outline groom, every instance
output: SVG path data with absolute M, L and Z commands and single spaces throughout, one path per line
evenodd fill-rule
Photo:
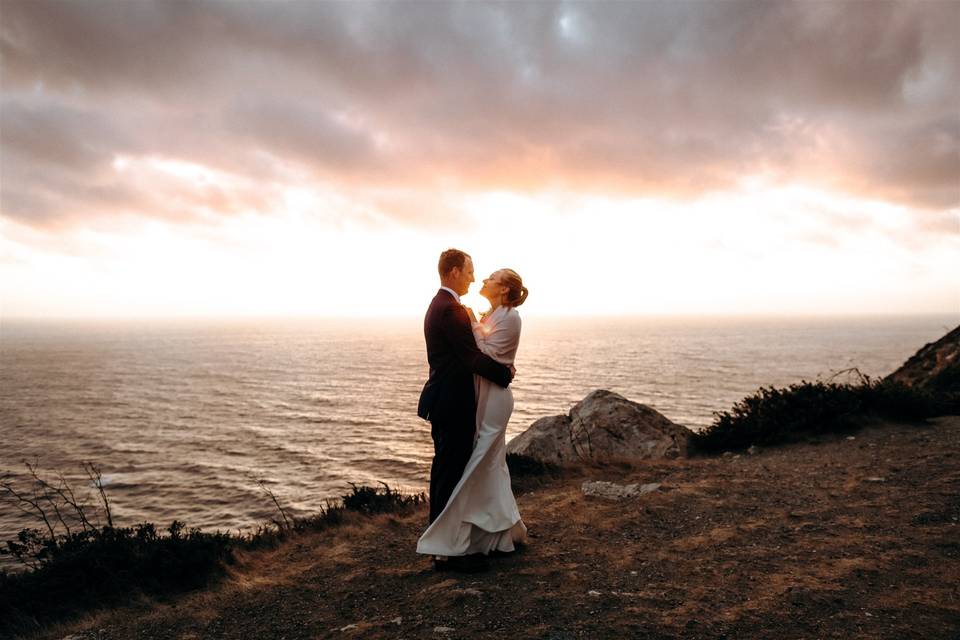
M 467 310 L 460 302 L 460 296 L 466 294 L 475 276 L 470 255 L 455 249 L 448 249 L 441 254 L 438 265 L 441 286 L 426 312 L 424 329 L 429 367 L 429 378 L 420 395 L 418 416 L 431 422 L 431 431 L 435 449 L 430 478 L 430 524 L 442 513 L 472 454 L 476 424 L 476 403 L 473 374 L 478 374 L 503 387 L 507 387 L 512 379 L 513 371 L 484 354 L 477 347 Z

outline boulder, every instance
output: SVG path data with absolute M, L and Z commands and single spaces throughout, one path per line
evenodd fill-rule
M 508 443 L 507 452 L 527 456 L 547 463 L 564 463 L 585 460 L 605 461 L 631 459 L 672 458 L 687 455 L 689 439 L 694 434 L 685 427 L 676 424 L 652 408 L 629 400 L 605 389 L 592 392 L 570 410 L 569 414 L 542 418 L 533 423 L 531 427 Z
M 960 394 L 960 326 L 958 326 L 937 341 L 924 346 L 896 371 L 887 377 L 892 380 L 935 393 Z

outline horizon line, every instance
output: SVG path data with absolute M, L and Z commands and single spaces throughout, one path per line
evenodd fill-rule
M 719 319 L 807 319 L 955 317 L 960 321 L 960 310 L 935 310 L 931 311 L 872 311 L 854 312 L 848 311 L 826 312 L 750 312 L 742 313 L 720 312 L 643 313 L 609 313 L 589 314 L 567 313 L 537 313 L 525 314 L 527 318 L 554 320 L 595 320 Z M 5 315 L 0 312 L 0 323 L 7 322 L 161 321 L 372 321 L 421 320 L 423 314 L 361 315 L 287 314 L 191 314 L 169 315 L 29 315 Z

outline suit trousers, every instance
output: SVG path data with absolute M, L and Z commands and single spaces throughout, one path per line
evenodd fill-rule
M 431 419 L 431 431 L 435 452 L 431 468 L 430 481 L 430 501 L 429 522 L 431 523 L 440 515 L 461 478 L 472 453 L 475 427 L 473 416 L 456 419 Z

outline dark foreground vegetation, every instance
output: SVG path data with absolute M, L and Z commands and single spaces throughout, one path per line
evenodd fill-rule
M 207 533 L 176 520 L 162 531 L 150 522 L 128 527 L 115 526 L 97 467 L 85 465 L 100 502 L 93 505 L 81 502 L 61 474 L 46 477 L 35 465 L 27 465 L 31 480 L 28 486 L 17 486 L 8 476 L 0 480 L 0 496 L 3 501 L 35 516 L 42 527 L 22 530 L 15 540 L 5 541 L 0 553 L 14 557 L 28 568 L 22 572 L 0 572 L 0 638 L 27 633 L 79 614 L 119 605 L 147 596 L 162 598 L 208 586 L 223 578 L 237 551 L 273 547 L 294 534 L 323 530 L 340 522 L 347 511 L 364 514 L 395 513 L 415 508 L 426 500 L 424 494 L 402 495 L 385 484 L 381 487 L 351 485 L 351 491 L 308 518 L 290 518 L 271 493 L 264 489 L 277 507 L 278 518 L 249 534 Z
M 840 383 L 829 381 L 803 382 L 784 388 L 762 388 L 735 404 L 731 410 L 716 413 L 712 425 L 694 436 L 691 446 L 696 453 L 714 453 L 743 450 L 753 446 L 767 446 L 795 442 L 811 437 L 833 434 L 846 434 L 856 431 L 868 420 L 921 421 L 931 417 L 956 412 L 960 407 L 957 396 L 935 392 L 890 379 L 876 380 L 861 375 L 857 383 Z

